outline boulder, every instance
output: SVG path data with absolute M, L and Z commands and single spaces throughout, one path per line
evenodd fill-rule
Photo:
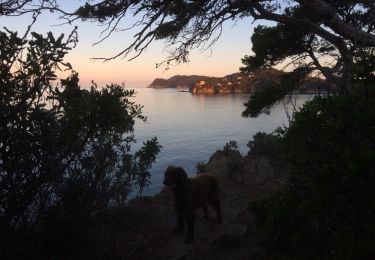
M 243 158 L 241 154 L 237 151 L 226 151 L 218 150 L 211 156 L 208 162 L 205 166 L 206 171 L 221 177 L 226 177 L 235 180 L 239 180 L 239 177 L 243 163 Z
M 210 158 L 208 162 L 205 166 L 205 171 L 220 177 L 224 177 L 236 182 L 246 185 L 257 186 L 278 186 L 282 184 L 286 181 L 287 171 L 284 167 L 280 165 L 280 168 L 276 168 L 275 164 L 272 162 L 272 158 L 263 155 L 251 157 L 248 156 L 244 157 L 237 151 L 232 150 L 230 151 L 217 150 Z

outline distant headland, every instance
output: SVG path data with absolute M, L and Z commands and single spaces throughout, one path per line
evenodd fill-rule
M 272 69 L 262 69 L 254 72 L 244 73 L 235 73 L 227 75 L 223 77 L 214 77 L 195 75 L 177 75 L 167 79 L 157 78 L 147 87 L 150 88 L 161 89 L 165 88 L 188 89 L 191 93 L 196 94 L 234 93 L 241 93 L 252 94 L 257 89 L 265 87 L 278 79 L 284 72 L 280 70 Z M 308 77 L 304 81 L 299 88 L 299 93 L 315 93 L 319 91 L 325 91 L 327 84 L 323 79 Z
M 150 88 L 154 88 L 158 89 L 165 88 L 189 89 L 195 85 L 198 82 L 202 80 L 207 80 L 211 77 L 206 76 L 194 75 L 177 75 L 167 79 L 157 78 L 147 87 Z

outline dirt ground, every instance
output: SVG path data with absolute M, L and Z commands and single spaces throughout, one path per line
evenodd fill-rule
M 135 200 L 132 204 L 140 216 L 145 216 L 141 229 L 136 232 L 135 237 L 132 238 L 133 245 L 121 245 L 121 240 L 117 240 L 117 256 L 124 259 L 215 259 L 229 259 L 233 260 L 240 259 L 258 259 L 257 254 L 257 249 L 255 241 L 255 230 L 254 219 L 247 209 L 250 201 L 258 200 L 269 195 L 270 191 L 273 187 L 256 187 L 246 186 L 232 181 L 225 178 L 218 178 L 220 188 L 222 205 L 223 223 L 219 224 L 215 223 L 214 218 L 214 212 L 209 212 L 212 213 L 208 222 L 204 222 L 202 212 L 197 212 L 197 216 L 195 230 L 195 238 L 193 243 L 187 246 L 183 243 L 185 234 L 173 234 L 171 231 L 176 223 L 176 217 L 168 196 L 161 193 L 154 197 L 146 197 Z M 132 249 L 121 252 L 121 248 Z

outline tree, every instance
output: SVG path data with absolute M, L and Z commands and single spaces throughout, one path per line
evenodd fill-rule
M 289 128 L 284 131 L 281 141 L 284 147 L 283 151 L 292 169 L 288 185 L 270 198 L 253 204 L 251 209 L 256 217 L 258 231 L 257 235 L 262 249 L 262 253 L 266 259 L 304 259 L 314 257 L 325 259 L 367 259 L 372 257 L 375 252 L 373 245 L 375 237 L 375 229 L 373 223 L 375 215 L 375 193 L 373 187 L 375 180 L 375 173 L 373 163 L 375 159 L 375 142 L 373 137 L 375 133 L 375 106 L 373 101 L 362 95 L 328 95 L 324 97 L 317 97 L 305 105 L 294 117 Z M 270 139 L 275 144 L 281 143 Z
M 56 38 L 50 31 L 46 36 L 33 32 L 21 36 L 5 28 L 0 34 L 0 201 L 0 250 L 5 258 L 15 254 L 20 258 L 25 258 L 28 252 L 38 252 L 38 246 L 52 250 L 59 244 L 63 244 L 72 250 L 84 241 L 93 218 L 100 212 L 123 206 L 131 189 L 138 186 L 141 191 L 149 182 L 149 170 L 160 150 L 160 146 L 156 138 L 145 142 L 139 151 L 133 152 L 130 146 L 134 141 L 134 120 L 147 120 L 142 114 L 142 107 L 131 100 L 135 90 L 128 90 L 114 83 L 99 89 L 94 82 L 89 90 L 80 89 L 78 76 L 69 63 L 64 61 L 64 57 L 77 43 L 76 29 L 67 36 L 62 35 Z M 59 70 L 70 71 L 70 76 L 57 83 Z M 54 252 L 54 254 L 62 254 L 70 252 L 65 247 L 62 252 Z M 52 247 L 42 247 L 48 242 Z
M 253 39 L 255 56 L 244 57 L 244 62 L 250 68 L 274 65 L 289 57 L 296 61 L 303 62 L 313 70 L 317 70 L 321 73 L 338 88 L 348 88 L 350 84 L 354 58 L 364 50 L 375 46 L 375 4 L 369 0 L 357 1 L 304 0 L 284 1 L 269 0 L 265 1 L 242 0 L 198 1 L 167 1 L 163 0 L 151 1 L 139 0 L 135 1 L 96 1 L 92 3 L 88 2 L 73 14 L 80 18 L 93 20 L 107 25 L 108 36 L 115 31 L 119 23 L 130 10 L 135 15 L 141 16 L 134 26 L 140 28 L 133 43 L 113 58 L 135 52 L 136 56 L 142 53 L 151 41 L 161 39 L 166 40 L 168 45 L 172 47 L 170 55 L 165 62 L 187 62 L 190 50 L 206 44 L 210 47 L 220 36 L 222 25 L 225 21 L 239 19 L 243 17 L 251 17 L 255 20 L 267 20 L 277 22 L 276 26 L 271 27 L 259 26 L 255 31 Z M 327 56 L 332 59 L 326 64 L 322 63 L 322 58 Z M 263 48 L 259 42 L 267 44 Z
M 9 0 L 5 1 L 1 1 L 0 6 L 0 16 L 6 15 L 9 16 L 18 16 L 27 13 L 37 13 L 43 9 L 58 9 L 57 2 L 57 0 L 42 0 L 38 1 L 32 0 Z

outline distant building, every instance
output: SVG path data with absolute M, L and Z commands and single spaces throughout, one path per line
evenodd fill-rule
M 199 85 L 205 85 L 205 81 L 204 80 L 200 80 L 199 83 Z

